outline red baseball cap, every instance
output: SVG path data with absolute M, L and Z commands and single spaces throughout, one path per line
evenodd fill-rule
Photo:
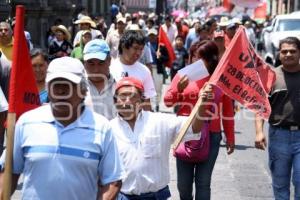
M 224 31 L 220 30 L 221 31 L 214 31 L 213 36 L 213 38 L 224 37 L 225 37 L 225 35 Z
M 144 91 L 143 83 L 140 80 L 133 77 L 125 77 L 123 78 L 116 83 L 116 86 L 115 91 L 116 91 L 122 87 L 127 86 L 133 86 L 138 89 L 143 93 Z

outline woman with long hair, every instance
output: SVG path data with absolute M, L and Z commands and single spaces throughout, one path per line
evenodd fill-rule
M 176 158 L 177 174 L 178 183 L 177 184 L 181 200 L 193 200 L 193 182 L 195 182 L 195 200 L 209 200 L 211 189 L 210 190 L 212 172 L 218 155 L 221 138 L 221 121 L 223 126 L 227 141 L 226 145 L 228 155 L 234 152 L 234 115 L 232 101 L 229 97 L 225 95 L 219 90 L 219 95 L 217 93 L 218 88 L 214 88 L 215 95 L 220 97 L 215 99 L 216 104 L 214 112 L 214 118 L 211 119 L 209 124 L 210 140 L 210 150 L 208 159 L 204 162 L 194 163 L 187 162 Z M 179 107 L 176 115 L 188 116 L 191 112 L 198 99 L 198 94 L 201 89 L 209 80 L 210 76 L 197 81 L 189 81 L 186 76 L 181 77 L 178 73 L 172 81 L 170 86 L 165 95 L 164 100 L 165 104 L 170 107 L 176 105 Z M 190 49 L 189 63 L 193 63 L 201 59 L 202 59 L 210 75 L 212 75 L 218 63 L 218 48 L 214 42 L 209 40 L 203 40 L 194 43 Z

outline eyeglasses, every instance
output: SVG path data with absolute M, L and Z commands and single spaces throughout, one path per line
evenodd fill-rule
M 298 51 L 294 50 L 281 50 L 280 53 L 284 55 L 288 54 L 288 51 L 290 54 L 294 54 Z
M 8 32 L 8 29 L 6 28 L 0 28 L 0 32 L 4 32 L 2 31 L 7 32 Z

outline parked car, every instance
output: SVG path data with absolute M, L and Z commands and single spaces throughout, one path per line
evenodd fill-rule
M 290 36 L 298 37 L 300 40 L 300 16 L 298 15 L 293 14 L 290 14 L 286 15 L 277 15 L 272 21 L 271 25 L 265 28 L 264 29 L 262 35 L 262 39 L 264 46 L 265 52 L 265 54 L 264 58 L 266 62 L 270 64 L 275 65 L 279 47 L 279 42 L 283 39 Z

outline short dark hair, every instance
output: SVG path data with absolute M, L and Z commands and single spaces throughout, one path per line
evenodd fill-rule
M 49 62 L 48 55 L 46 51 L 40 48 L 33 48 L 30 52 L 30 57 L 31 59 L 36 57 L 40 55 L 41 55 L 46 62 Z
M 280 40 L 279 47 L 280 50 L 282 45 L 282 44 L 286 43 L 287 44 L 292 44 L 296 46 L 299 51 L 300 49 L 300 40 L 296 37 L 287 37 L 287 38 Z
M 140 30 L 128 30 L 124 32 L 124 33 L 120 39 L 119 46 L 118 45 L 119 54 L 121 55 L 123 52 L 123 48 L 129 49 L 133 44 L 134 43 L 136 43 L 140 45 L 145 45 L 146 43 L 146 39 L 142 31 Z
M 200 58 L 206 61 L 208 65 L 208 71 L 210 75 L 213 74 L 214 71 L 217 66 L 219 61 L 218 57 L 219 53 L 217 45 L 213 41 L 209 40 L 201 40 L 203 41 L 198 41 L 194 43 L 193 44 L 190 48 L 190 55 L 193 56 L 194 52 Z
M 206 25 L 210 27 L 215 23 L 217 22 L 216 19 L 212 18 L 209 18 L 205 23 Z

